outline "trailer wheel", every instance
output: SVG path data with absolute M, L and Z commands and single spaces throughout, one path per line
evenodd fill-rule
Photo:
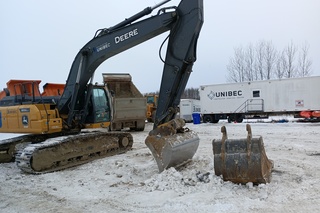
M 239 119 L 238 117 L 236 121 L 238 122 L 236 123 L 242 123 L 243 122 L 243 118 L 241 116 Z
M 206 123 L 213 123 L 213 117 L 210 115 L 204 115 L 203 118 L 203 122 Z
M 212 123 L 218 123 L 219 121 L 219 119 L 213 119 Z
M 243 117 L 245 117 L 241 114 L 239 114 L 235 116 L 235 121 L 238 123 L 242 123 L 243 121 Z

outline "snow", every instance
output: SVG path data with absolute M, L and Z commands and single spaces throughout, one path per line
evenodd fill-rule
M 221 138 L 220 129 L 222 125 L 226 126 L 229 138 L 246 138 L 246 122 L 240 123 L 196 124 L 188 123 L 187 127 L 196 132 L 201 140 L 196 154 L 190 163 L 179 169 L 170 168 L 159 174 L 157 165 L 144 141 L 153 125 L 147 124 L 144 132 L 131 132 L 134 139 L 133 150 L 123 154 L 97 160 L 90 163 L 57 172 L 38 175 L 26 174 L 19 170 L 14 163 L 8 163 L 0 164 L 0 212 L 50 212 L 54 213 L 65 212 L 71 213 L 94 212 L 203 212 L 318 212 L 320 204 L 320 142 L 320 123 L 299 123 L 290 121 L 286 123 L 251 123 L 253 136 L 262 135 L 268 158 L 274 161 L 271 183 L 256 185 L 250 183 L 241 185 L 223 181 L 221 177 L 214 175 L 212 144 L 212 140 Z M 0 134 L 0 138 L 9 138 L 10 134 Z

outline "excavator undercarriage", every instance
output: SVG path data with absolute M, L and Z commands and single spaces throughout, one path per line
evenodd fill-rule
M 11 162 L 15 161 L 15 156 L 18 150 L 20 150 L 32 143 L 39 143 L 44 141 L 50 138 L 62 136 L 66 133 L 64 132 L 58 132 L 60 133 L 44 134 L 34 134 L 24 135 L 7 139 L 1 140 L 0 143 L 0 163 L 4 163 Z M 77 131 L 71 131 L 73 132 L 68 132 L 69 135 L 80 133 Z
M 131 133 L 121 132 L 93 131 L 84 131 L 79 134 L 56 137 L 41 135 L 31 135 L 21 136 L 17 138 L 7 140 L 0 142 L 0 148 L 1 152 L 0 157 L 1 162 L 9 162 L 15 160 L 18 167 L 25 172 L 37 174 L 60 170 L 82 164 L 104 157 L 111 156 L 117 154 L 124 153 L 132 148 L 133 140 Z

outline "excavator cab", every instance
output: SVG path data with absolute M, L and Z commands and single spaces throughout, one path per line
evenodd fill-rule
M 87 109 L 88 114 L 86 117 L 86 127 L 88 128 L 89 123 L 90 124 L 103 124 L 106 122 L 110 122 L 111 120 L 111 114 L 110 101 L 108 100 L 108 96 L 104 88 L 103 87 L 95 86 L 92 91 L 91 99 L 88 105 L 88 111 Z

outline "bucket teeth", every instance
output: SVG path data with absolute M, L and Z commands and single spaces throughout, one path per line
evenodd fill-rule
M 145 143 L 152 153 L 158 165 L 159 173 L 170 167 L 178 167 L 183 165 L 191 160 L 196 152 L 199 145 L 199 138 L 196 133 L 190 130 L 182 127 L 186 124 L 182 119 L 175 119 L 161 125 L 155 129 L 150 132 L 148 137 L 146 138 Z
M 227 134 L 226 128 L 224 125 L 221 129 L 222 135 L 222 140 L 213 140 L 212 144 L 213 146 L 214 160 L 214 164 L 215 174 L 219 176 L 221 175 L 225 181 L 230 181 L 236 183 L 245 183 L 252 182 L 256 184 L 267 183 L 271 181 L 271 171 L 273 167 L 273 161 L 268 159 L 265 151 L 262 137 L 252 137 L 251 125 L 247 124 L 246 126 L 247 134 L 247 138 L 241 139 L 228 139 Z

